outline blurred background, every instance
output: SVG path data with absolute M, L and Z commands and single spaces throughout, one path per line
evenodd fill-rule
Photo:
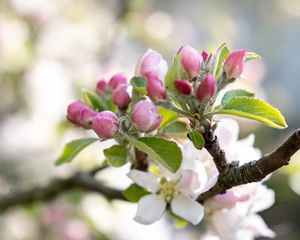
M 222 42 L 227 42 L 230 49 L 243 48 L 259 53 L 264 58 L 262 62 L 248 62 L 239 85 L 255 92 L 274 106 L 278 107 L 286 118 L 289 128 L 281 131 L 272 129 L 249 121 L 241 121 L 241 138 L 253 131 L 256 135 L 256 145 L 265 153 L 272 150 L 291 132 L 299 126 L 300 118 L 299 110 L 300 28 L 300 0 L 272 0 L 256 1 L 248 0 L 186 1 L 132 0 L 0 0 L 0 189 L 0 194 L 4 194 L 16 189 L 28 188 L 33 185 L 46 183 L 55 176 L 66 176 L 79 169 L 89 169 L 100 164 L 104 157 L 99 149 L 104 147 L 96 144 L 81 153 L 71 165 L 54 167 L 54 162 L 66 142 L 76 137 L 92 134 L 71 127 L 65 120 L 66 106 L 80 96 L 80 89 L 84 88 L 93 90 L 99 77 L 108 79 L 114 73 L 121 71 L 132 77 L 137 59 L 149 48 L 158 50 L 170 60 L 182 44 L 189 44 L 200 50 L 214 51 Z M 97 194 L 84 194 L 72 191 L 50 202 L 23 206 L 11 209 L 0 215 L 0 239 L 13 240 L 28 240 L 49 239 L 61 240 L 114 239 L 128 240 L 143 239 L 198 239 L 199 234 L 189 229 L 181 230 L 171 224 L 165 219 L 151 226 L 143 226 L 132 221 L 137 205 L 118 202 L 113 205 Z M 276 191 L 276 204 L 270 209 L 262 213 L 267 223 L 277 234 L 276 239 L 300 239 L 300 153 L 293 157 L 291 165 L 274 174 L 267 184 Z M 122 182 L 125 187 L 128 181 L 123 175 L 127 170 L 122 168 L 111 173 L 107 171 L 107 177 L 114 173 L 114 182 L 108 182 L 112 185 Z

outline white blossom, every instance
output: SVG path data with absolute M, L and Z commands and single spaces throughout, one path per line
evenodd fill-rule
M 202 205 L 196 201 L 197 196 L 203 191 L 207 180 L 207 176 L 203 164 L 199 162 L 190 162 L 186 158 L 180 169 L 174 174 L 171 173 L 162 167 L 160 168 L 162 176 L 158 177 L 150 173 L 144 172 L 137 170 L 131 170 L 128 175 L 135 183 L 144 188 L 148 189 L 152 193 L 141 198 L 138 203 L 138 208 L 134 220 L 143 224 L 151 224 L 160 219 L 169 203 L 173 213 L 195 225 L 201 221 L 204 215 L 204 209 Z

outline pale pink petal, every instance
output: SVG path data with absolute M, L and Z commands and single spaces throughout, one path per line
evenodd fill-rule
M 220 144 L 222 148 L 226 148 L 230 147 L 231 144 L 235 143 L 238 139 L 239 128 L 238 124 L 235 120 L 226 118 L 223 118 L 218 124 L 218 126 L 215 132 L 215 133 L 218 138 Z
M 187 166 L 183 166 L 182 172 L 180 178 L 180 182 L 179 180 L 178 186 L 180 189 L 180 191 L 184 193 L 191 198 L 194 199 L 202 192 L 206 185 L 207 181 L 207 176 L 206 171 L 204 166 L 201 162 L 197 161 L 193 161 L 193 165 L 190 165 L 188 170 Z
M 166 206 L 166 203 L 163 197 L 160 196 L 155 194 L 150 194 L 152 195 L 147 195 L 140 199 L 138 203 L 138 207 L 134 220 L 142 224 L 146 225 L 151 224 L 160 219 L 165 210 Z
M 173 213 L 192 223 L 193 225 L 197 225 L 202 219 L 204 215 L 204 210 L 203 206 L 199 203 L 195 201 L 192 200 L 183 194 L 179 194 L 174 197 L 171 203 L 171 208 Z
M 158 190 L 159 185 L 158 178 L 155 176 L 149 173 L 137 170 L 131 170 L 127 175 L 130 179 L 138 185 L 149 190 L 154 193 Z
M 212 215 L 210 217 L 210 223 L 209 225 L 212 231 L 216 233 L 219 236 L 225 239 L 236 239 L 236 235 L 239 230 L 242 229 L 244 216 L 239 215 L 236 211 L 232 210 L 228 210 L 230 211 L 214 211 Z
M 252 232 L 255 238 L 256 237 L 261 237 L 259 236 L 273 238 L 277 235 L 269 228 L 268 227 L 262 218 L 262 217 L 256 214 L 254 214 L 249 216 L 244 220 L 247 222 L 245 222 L 247 230 Z
M 268 188 L 264 185 L 260 184 L 259 183 L 255 193 L 255 194 L 252 201 L 253 201 L 253 204 L 250 210 L 254 213 L 262 211 L 271 207 L 275 202 L 275 194 L 273 190 Z

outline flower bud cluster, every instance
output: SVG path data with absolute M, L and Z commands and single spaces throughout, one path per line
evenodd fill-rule
M 136 75 L 140 75 L 146 78 L 147 82 L 146 87 L 147 91 L 147 95 L 151 98 L 151 100 L 155 102 L 155 101 L 162 100 L 166 99 L 166 90 L 163 85 L 163 81 L 165 77 L 168 70 L 168 65 L 166 61 L 158 52 L 151 49 L 149 49 L 140 59 L 138 62 L 135 73 Z
M 188 96 L 192 94 L 200 101 L 208 100 L 214 96 L 216 92 L 216 80 L 211 73 L 206 73 L 200 80 L 195 82 L 196 78 L 204 67 L 204 63 L 208 60 L 208 53 L 204 51 L 201 53 L 187 44 L 179 49 L 178 53 L 177 53 L 180 57 L 180 62 L 188 77 L 188 79 L 179 79 L 174 81 L 174 85 L 176 89 L 179 93 L 183 95 Z
M 110 111 L 105 111 L 98 113 L 95 112 L 82 102 L 81 101 L 77 101 L 72 103 L 68 106 L 67 113 L 67 118 L 69 121 L 77 126 L 87 129 L 93 129 L 98 136 L 102 139 L 112 138 L 119 129 L 119 120 L 116 114 Z
M 164 81 L 169 70 L 167 62 L 158 51 L 150 49 L 140 58 L 137 64 L 135 72 L 135 76 L 142 76 L 145 80 L 145 88 L 147 96 L 151 99 L 153 103 L 143 98 L 132 99 L 129 91 L 127 76 L 123 73 L 118 73 L 114 75 L 107 81 L 103 78 L 98 80 L 95 91 L 100 99 L 109 100 L 119 108 L 119 117 L 126 116 L 129 123 L 126 132 L 133 124 L 140 133 L 148 133 L 153 131 L 158 128 L 163 118 L 158 113 L 158 109 L 155 105 L 160 104 L 160 102 L 169 101 Z M 211 70 L 212 65 L 211 60 L 213 56 L 205 51 L 200 52 L 188 45 L 183 45 L 176 54 L 178 69 L 174 69 L 179 73 L 172 74 L 179 78 L 173 80 L 174 87 L 180 95 L 187 97 L 185 99 L 190 96 L 197 100 L 205 104 L 217 94 L 217 83 L 220 79 L 216 79 Z M 69 105 L 68 109 L 67 118 L 70 122 L 85 129 L 93 129 L 100 138 L 105 139 L 114 137 L 120 126 L 118 117 L 115 113 L 104 108 L 102 112 L 95 112 L 79 100 Z M 224 61 L 222 75 L 227 79 L 237 78 L 242 74 L 246 54 L 246 50 L 237 50 L 232 52 Z
M 126 109 L 129 105 L 131 100 L 131 98 L 127 90 L 128 88 L 127 78 L 125 74 L 123 73 L 118 73 L 113 76 L 112 76 L 108 82 L 104 79 L 102 78 L 97 82 L 96 87 L 96 93 L 100 96 L 104 96 L 110 94 L 112 94 L 112 102 L 118 107 L 122 109 Z
M 217 80 L 210 71 L 210 64 L 207 64 L 207 62 L 212 57 L 205 51 L 200 52 L 188 45 L 184 45 L 186 46 L 181 47 L 177 53 L 180 58 L 180 62 L 187 75 L 187 79 L 178 79 L 174 81 L 174 86 L 177 91 L 181 94 L 185 96 L 189 96 L 193 94 L 199 101 L 203 101 L 211 99 L 216 94 L 217 90 Z M 234 79 L 239 77 L 242 73 L 246 54 L 246 50 L 242 49 L 240 50 L 236 50 L 230 53 L 228 57 L 225 60 L 223 68 L 226 79 Z

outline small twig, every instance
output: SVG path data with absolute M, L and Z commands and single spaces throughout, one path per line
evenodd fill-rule
M 108 167 L 108 165 L 106 161 L 104 163 L 98 167 L 93 169 L 89 171 L 89 175 L 95 176 L 95 175 Z
M 204 136 L 205 142 L 205 146 L 204 146 L 213 158 L 215 164 L 220 174 L 221 175 L 225 174 L 229 171 L 229 167 L 230 167 L 227 161 L 225 156 L 225 152 L 221 149 L 218 141 L 217 136 L 214 135 L 212 131 L 207 131 L 203 134 Z
M 144 172 L 148 171 L 149 163 L 149 162 L 147 154 L 141 151 L 136 148 L 134 148 L 135 154 L 135 161 L 132 167 L 134 169 L 135 169 L 142 171 L 146 171 Z
M 26 190 L 12 192 L 6 195 L 0 197 L 0 211 L 4 211 L 13 206 L 20 205 L 42 201 L 48 201 L 72 189 L 78 189 L 97 192 L 109 199 L 113 199 L 126 200 L 122 193 L 122 191 L 111 188 L 104 185 L 100 182 L 95 179 L 90 174 L 79 172 L 68 178 L 62 179 L 54 179 L 48 184 L 44 186 L 34 187 L 30 189 Z
M 193 118 L 193 116 L 188 112 L 182 110 L 175 106 L 172 102 L 168 101 L 157 101 L 156 103 L 157 105 L 169 110 L 170 110 L 177 113 L 182 116 L 188 117 L 189 118 Z

